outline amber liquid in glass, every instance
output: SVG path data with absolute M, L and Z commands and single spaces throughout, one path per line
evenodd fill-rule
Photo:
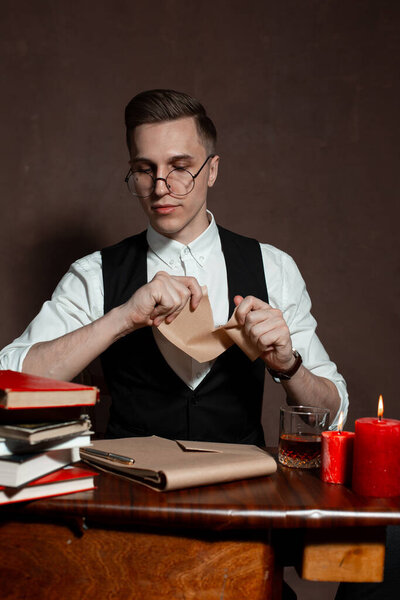
M 320 466 L 321 462 L 321 436 L 313 434 L 281 434 L 279 444 L 279 462 L 284 465 L 289 467 L 304 468 L 316 468 Z

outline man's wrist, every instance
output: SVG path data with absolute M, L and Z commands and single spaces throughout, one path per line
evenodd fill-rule
M 128 310 L 124 304 L 113 309 L 107 314 L 112 324 L 112 328 L 116 339 L 119 339 L 131 333 L 135 330 L 139 328 L 138 322 L 136 323 L 131 311 Z
M 302 363 L 302 357 L 297 351 L 293 349 L 292 353 L 293 353 L 294 362 L 292 362 L 291 368 L 279 370 L 277 369 L 273 369 L 267 366 L 267 370 L 273 378 L 275 382 L 280 383 L 283 381 L 288 381 L 296 374 L 300 367 Z

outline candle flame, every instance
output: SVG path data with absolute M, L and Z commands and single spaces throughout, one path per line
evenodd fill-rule
M 341 411 L 339 416 L 338 423 L 338 431 L 341 432 L 342 432 L 343 428 L 343 411 Z
M 378 418 L 381 419 L 383 415 L 384 411 L 384 407 L 383 398 L 381 394 L 379 397 L 378 406 L 378 410 L 377 415 L 378 413 Z

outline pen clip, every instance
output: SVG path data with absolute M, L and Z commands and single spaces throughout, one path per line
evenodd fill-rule
M 108 453 L 108 459 L 112 461 L 128 465 L 135 463 L 135 459 L 128 457 L 112 453 Z
M 84 453 L 106 459 L 126 465 L 131 465 L 135 463 L 135 459 L 126 456 L 120 455 L 110 452 L 100 450 L 93 448 L 85 448 Z

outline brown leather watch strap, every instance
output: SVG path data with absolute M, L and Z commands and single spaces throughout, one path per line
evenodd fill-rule
M 267 370 L 277 383 L 279 383 L 282 381 L 286 381 L 290 380 L 300 367 L 303 361 L 301 355 L 297 351 L 293 349 L 293 355 L 295 359 L 295 363 L 293 365 L 289 370 L 285 371 L 281 371 L 272 369 L 267 366 Z

